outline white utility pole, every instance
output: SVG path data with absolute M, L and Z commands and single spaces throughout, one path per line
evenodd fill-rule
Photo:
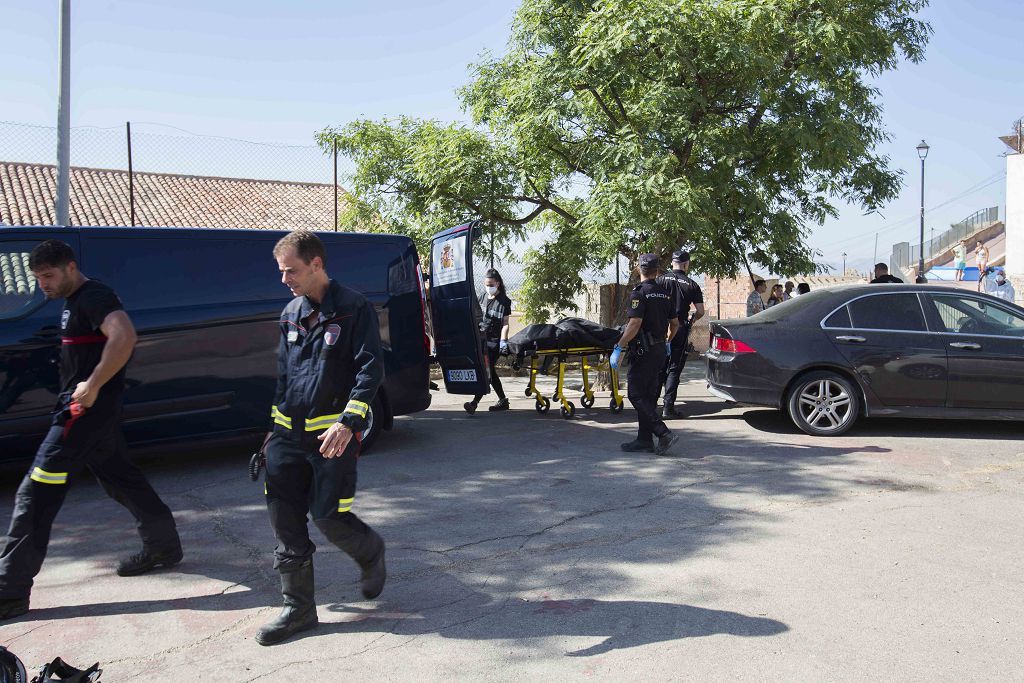
M 56 221 L 59 226 L 69 226 L 70 143 L 70 0 L 59 0 L 58 97 L 57 165 Z

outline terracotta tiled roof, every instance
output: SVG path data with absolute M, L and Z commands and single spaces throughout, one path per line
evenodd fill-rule
M 283 229 L 330 229 L 333 219 L 333 185 L 323 184 L 136 172 L 134 176 L 136 225 L 144 226 Z M 51 225 L 55 223 L 54 200 L 56 189 L 56 168 L 52 165 L 0 161 L 0 222 L 10 225 Z M 103 226 L 125 226 L 130 224 L 128 171 L 72 167 L 71 172 L 70 220 L 72 225 Z M 343 210 L 350 197 L 339 188 L 339 213 Z

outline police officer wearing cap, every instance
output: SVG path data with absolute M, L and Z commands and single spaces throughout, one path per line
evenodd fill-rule
M 386 576 L 383 539 L 352 512 L 355 500 L 360 433 L 367 428 L 370 406 L 383 376 L 378 319 L 373 306 L 362 295 L 331 280 L 325 270 L 326 254 L 323 244 L 313 232 L 300 230 L 283 237 L 273 250 L 284 282 L 295 297 L 281 314 L 278 359 L 279 378 L 272 412 L 273 428 L 265 445 L 267 506 L 278 543 L 274 566 L 280 572 L 284 607 L 279 617 L 262 627 L 255 638 L 262 646 L 278 643 L 297 632 L 315 627 L 318 622 L 314 594 L 313 551 L 307 525 L 307 514 L 328 540 L 354 559 L 361 569 L 362 596 L 372 600 L 382 592 Z
M 703 295 L 699 285 L 688 276 L 690 257 L 689 252 L 683 248 L 674 252 L 672 256 L 672 270 L 658 278 L 658 283 L 666 287 L 673 296 L 673 304 L 680 328 L 678 332 L 672 339 L 669 356 L 660 377 L 660 382 L 664 386 L 663 415 L 665 419 L 683 417 L 674 409 L 681 375 L 687 359 L 687 346 L 693 323 L 705 315 Z M 695 309 L 692 316 L 690 312 L 691 305 Z
M 627 396 L 638 413 L 638 434 L 636 440 L 622 444 L 621 449 L 628 452 L 653 452 L 663 456 L 678 438 L 666 426 L 657 411 L 657 400 L 661 388 L 660 375 L 670 348 L 670 341 L 679 328 L 671 293 L 657 281 L 659 270 L 658 256 L 644 253 L 638 259 L 641 281 L 631 293 L 628 308 L 629 319 L 610 357 L 611 367 L 618 368 L 622 353 L 629 351 L 630 362 L 627 378 Z

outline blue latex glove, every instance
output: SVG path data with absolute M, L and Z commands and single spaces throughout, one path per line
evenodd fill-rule
M 666 356 L 670 358 L 672 351 L 671 346 L 671 342 L 667 341 L 666 342 Z
M 501 339 L 499 345 L 499 350 L 502 354 L 503 353 L 507 352 L 508 348 L 508 344 L 507 340 Z
M 612 352 L 609 357 L 609 364 L 612 369 L 618 369 L 621 355 L 622 349 L 617 346 L 615 346 Z

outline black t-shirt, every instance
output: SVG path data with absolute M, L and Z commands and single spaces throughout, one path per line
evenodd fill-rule
M 99 362 L 107 339 L 99 328 L 110 312 L 123 310 L 123 305 L 111 288 L 95 280 L 87 280 L 79 289 L 66 299 L 61 319 L 61 332 L 62 342 L 60 372 L 62 392 L 74 391 L 78 383 L 88 379 Z M 98 399 L 119 394 L 123 389 L 125 372 L 124 367 L 101 388 Z
M 665 340 L 667 335 L 669 320 L 677 317 L 673 309 L 673 303 L 672 296 L 664 286 L 652 280 L 645 280 L 636 286 L 630 296 L 628 314 L 629 318 L 642 318 L 641 332 L 649 333 L 654 341 Z
M 512 302 L 507 296 L 499 293 L 491 300 L 485 292 L 479 300 L 483 313 L 483 317 L 480 323 L 480 329 L 484 334 L 486 339 L 493 340 L 499 340 L 504 318 L 510 315 L 512 311 Z
M 669 290 L 673 303 L 673 312 L 682 325 L 688 320 L 691 304 L 704 304 L 702 291 L 699 285 L 682 270 L 674 270 L 659 277 L 657 281 Z
M 888 274 L 878 277 L 877 277 L 870 281 L 871 284 L 904 283 L 902 279 L 896 277 L 890 274 Z

